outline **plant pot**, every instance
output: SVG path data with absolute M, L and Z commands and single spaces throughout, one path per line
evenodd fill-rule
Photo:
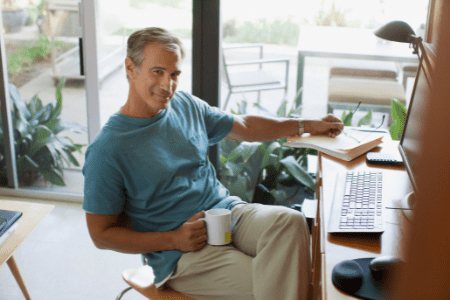
M 3 26 L 5 30 L 6 33 L 12 33 L 19 32 L 25 24 L 27 16 L 25 10 L 26 9 L 18 9 L 16 10 L 2 10 Z
M 40 178 L 40 174 L 36 171 L 31 171 L 22 175 L 19 179 L 19 186 L 21 186 L 28 187 L 32 185 Z

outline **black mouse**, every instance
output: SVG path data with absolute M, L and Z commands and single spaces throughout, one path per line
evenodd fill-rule
M 377 272 L 393 271 L 393 270 L 403 266 L 404 265 L 404 261 L 399 258 L 392 256 L 382 256 L 375 258 L 370 262 L 369 267 L 370 268 L 372 272 Z

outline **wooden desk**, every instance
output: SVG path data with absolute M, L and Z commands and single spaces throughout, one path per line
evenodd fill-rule
M 367 164 L 363 155 L 350 162 L 343 161 L 324 154 L 319 154 L 319 167 L 317 176 L 316 191 L 318 202 L 318 211 L 313 228 L 313 299 L 356 299 L 336 289 L 331 280 L 331 273 L 335 265 L 345 260 L 361 258 L 374 257 L 381 255 L 393 255 L 403 257 L 400 246 L 409 222 L 398 209 L 387 209 L 386 206 L 398 207 L 397 201 L 412 190 L 407 173 L 403 167 L 377 167 Z M 365 236 L 334 235 L 327 232 L 329 216 L 333 199 L 337 173 L 349 170 L 364 170 L 362 169 L 381 170 L 395 174 L 396 180 L 395 189 L 383 190 L 384 195 L 389 194 L 394 199 L 391 203 L 383 202 L 384 209 L 383 214 L 385 225 L 385 232 L 380 236 Z M 397 151 L 398 142 L 388 141 L 371 151 L 376 152 L 388 152 Z
M 31 299 L 29 295 L 14 258 L 13 253 L 31 233 L 53 208 L 53 205 L 40 204 L 27 202 L 0 200 L 0 209 L 15 211 L 19 211 L 23 213 L 22 217 L 18 221 L 18 226 L 14 232 L 0 248 L 0 266 L 6 261 L 12 273 L 19 285 L 24 295 L 27 300 Z

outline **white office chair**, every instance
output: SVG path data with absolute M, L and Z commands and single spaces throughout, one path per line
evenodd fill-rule
M 153 273 L 150 266 L 148 266 L 144 257 L 142 257 L 143 266 L 136 268 L 128 269 L 123 271 L 122 275 L 123 279 L 131 286 L 122 291 L 116 298 L 116 300 L 121 300 L 124 294 L 128 292 L 129 290 L 134 289 L 147 298 L 151 300 L 195 300 L 195 299 L 185 295 L 170 288 L 169 286 L 165 285 L 163 290 L 159 289 L 152 283 L 153 279 Z

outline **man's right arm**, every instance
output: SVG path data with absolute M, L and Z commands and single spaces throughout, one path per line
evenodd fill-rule
M 131 229 L 128 224 L 125 214 L 111 215 L 103 215 L 86 213 L 86 218 L 90 236 L 97 248 L 102 249 L 108 249 L 124 253 L 137 254 L 161 251 L 178 250 L 185 252 L 197 251 L 204 247 L 207 239 L 205 227 L 203 221 L 198 219 L 204 217 L 204 212 L 200 212 L 189 219 L 175 231 L 161 232 L 139 232 Z

